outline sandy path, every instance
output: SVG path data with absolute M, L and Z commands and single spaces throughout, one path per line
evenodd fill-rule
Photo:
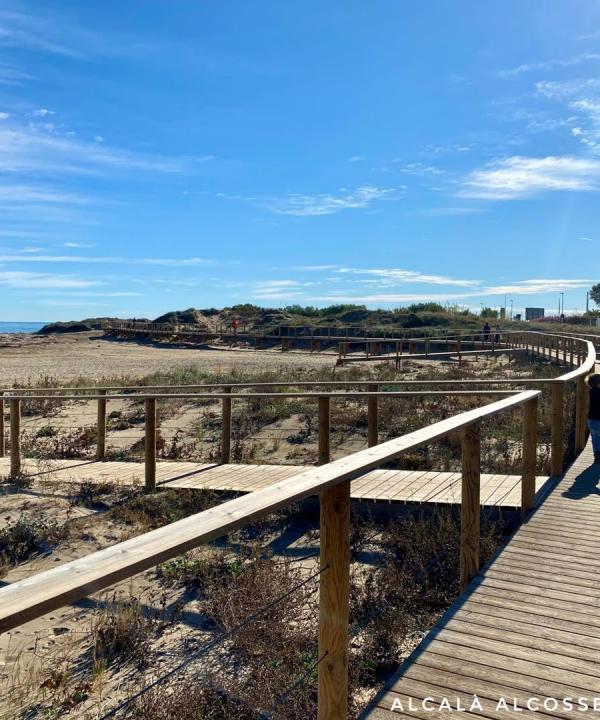
M 285 353 L 275 349 L 259 351 L 250 350 L 206 349 L 138 344 L 133 342 L 107 340 L 98 332 L 48 336 L 5 335 L 0 337 L 0 366 L 2 370 L 2 384 L 9 385 L 37 380 L 46 376 L 63 380 L 72 380 L 79 377 L 94 379 L 121 376 L 140 377 L 158 371 L 172 370 L 177 367 L 188 367 L 192 365 L 204 370 L 218 372 L 236 369 L 248 371 L 262 371 L 279 368 L 295 369 L 304 368 L 335 367 L 335 358 L 334 354 L 322 355 L 293 351 Z

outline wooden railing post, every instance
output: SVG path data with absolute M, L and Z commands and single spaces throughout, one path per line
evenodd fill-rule
M 561 476 L 563 471 L 564 456 L 564 384 L 559 380 L 552 383 L 552 405 L 551 428 L 551 476 Z
M 145 487 L 147 491 L 154 491 L 156 487 L 156 430 L 157 426 L 156 407 L 156 398 L 145 398 Z
M 21 457 L 20 434 L 21 406 L 21 399 L 10 399 L 10 476 L 17 479 L 21 474 Z
M 97 405 L 97 438 L 96 459 L 100 460 L 105 458 L 106 448 L 106 410 L 107 406 L 106 393 L 106 389 L 99 389 L 98 394 L 103 397 L 98 398 Z
M 372 447 L 378 444 L 378 396 L 368 397 L 368 447 Z M 371 384 L 367 386 L 369 392 L 378 392 L 378 384 Z
M 521 492 L 521 514 L 524 518 L 535 506 L 536 482 L 537 447 L 538 419 L 538 398 L 534 397 L 523 404 L 523 436 L 522 467 Z
M 460 586 L 463 591 L 479 570 L 480 514 L 480 425 L 478 421 L 464 428 L 462 439 L 462 488 L 461 513 L 460 566 Z
M 318 464 L 322 465 L 330 462 L 330 398 L 326 396 L 322 396 L 318 398 Z
M 0 393 L 0 457 L 5 457 L 5 423 L 4 412 L 5 408 L 4 397 L 4 393 Z
M 586 442 L 586 431 L 588 408 L 588 394 L 584 376 L 578 376 L 576 383 L 576 409 L 575 432 L 575 451 L 579 452 L 584 449 Z
M 221 436 L 221 460 L 222 464 L 228 464 L 230 461 L 231 435 L 232 404 L 231 393 L 232 388 L 227 386 L 222 389 L 224 395 L 222 402 L 222 413 Z
M 348 701 L 349 595 L 350 544 L 349 540 L 350 518 L 350 481 L 344 481 L 322 492 L 320 498 L 320 565 L 321 569 L 320 584 L 318 671 L 318 720 L 346 720 Z

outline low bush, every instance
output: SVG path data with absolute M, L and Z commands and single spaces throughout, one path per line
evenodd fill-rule
M 148 663 L 152 641 L 156 634 L 157 622 L 145 616 L 142 607 L 137 599 L 132 597 L 124 600 L 114 598 L 98 610 L 92 620 L 91 632 L 93 647 L 94 664 L 103 666 L 130 661 L 134 662 L 140 666 L 144 666 Z
M 4 574 L 10 565 L 15 565 L 29 558 L 34 554 L 41 551 L 49 545 L 54 545 L 66 535 L 66 528 L 58 523 L 41 518 L 33 518 L 23 515 L 15 522 L 8 525 L 0 531 L 0 576 Z

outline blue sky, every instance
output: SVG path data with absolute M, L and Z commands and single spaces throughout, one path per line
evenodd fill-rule
M 268 306 L 353 302 L 388 308 L 429 299 L 475 307 L 503 305 L 505 293 L 516 309 L 531 305 L 555 309 L 563 291 L 566 311 L 584 308 L 586 289 L 600 278 L 600 4 L 597 0 L 431 0 L 382 0 L 177 2 L 70 1 L 6 2 L 0 3 L 0 314 L 3 320 L 67 319 L 94 315 L 155 316 L 169 309 L 251 302 Z

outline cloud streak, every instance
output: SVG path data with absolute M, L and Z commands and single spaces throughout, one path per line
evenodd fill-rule
M 421 283 L 437 285 L 444 285 L 464 287 L 471 287 L 479 285 L 479 281 L 475 280 L 456 279 L 449 277 L 422 273 L 417 271 L 413 271 L 402 269 L 368 269 L 346 268 L 341 268 L 336 271 L 345 274 L 373 276 L 393 281 L 397 283 Z
M 339 194 L 319 194 L 315 195 L 291 194 L 285 197 L 273 199 L 267 202 L 267 207 L 273 212 L 278 214 L 302 217 L 328 215 L 348 209 L 366 208 L 372 203 L 383 198 L 388 198 L 396 193 L 396 188 L 382 188 L 374 186 L 361 186 L 352 191 L 344 189 L 340 190 Z
M 497 73 L 497 77 L 504 79 L 508 79 L 519 75 L 525 73 L 536 71 L 543 71 L 558 68 L 570 67 L 587 62 L 591 62 L 600 60 L 600 53 L 584 53 L 570 58 L 555 58 L 543 61 L 522 64 L 513 68 L 501 70 Z
M 458 194 L 463 197 L 493 200 L 509 200 L 530 197 L 549 191 L 589 192 L 597 190 L 600 177 L 600 162 L 590 159 L 572 156 L 551 156 L 539 158 L 531 157 L 514 156 L 492 162 L 480 169 L 472 171 L 463 181 L 463 188 Z
M 0 285 L 15 289 L 78 289 L 92 287 L 104 284 L 102 281 L 84 279 L 72 276 L 24 271 L 0 271 Z

